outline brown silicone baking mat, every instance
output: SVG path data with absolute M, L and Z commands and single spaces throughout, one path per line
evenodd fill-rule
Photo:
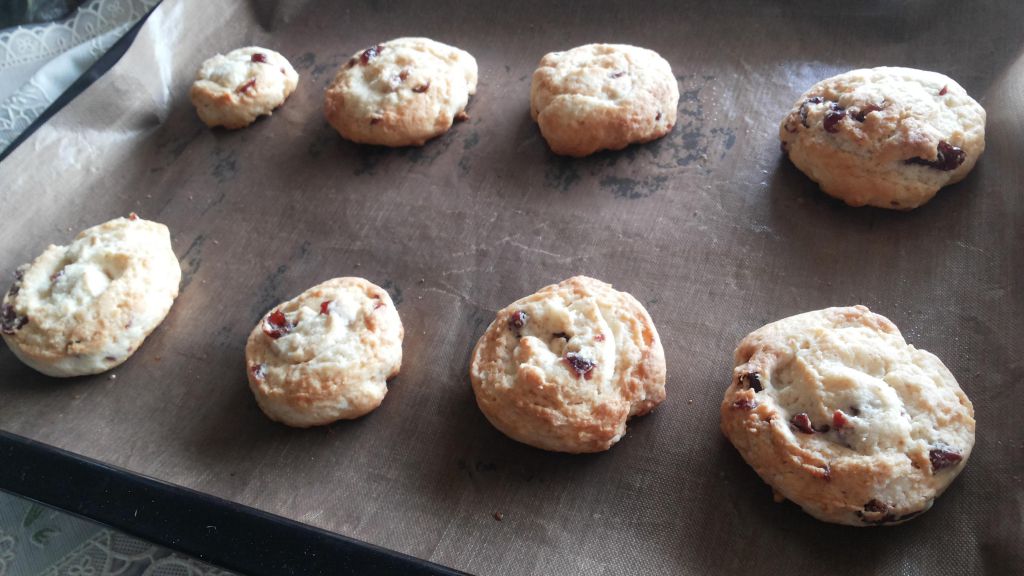
M 1018 403 L 1024 371 L 1017 344 L 1024 311 L 1024 161 L 1024 4 L 1017 2 L 835 2 L 721 1 L 704 3 L 570 2 L 168 2 L 154 12 L 123 59 L 0 163 L 0 272 L 7 277 L 51 243 L 67 243 L 79 230 L 131 211 L 169 225 L 184 272 L 181 294 L 168 317 L 130 361 L 109 374 L 61 381 L 40 376 L 0 348 L 0 428 L 112 464 L 462 570 L 486 574 L 780 573 L 1024 574 L 1024 445 Z M 820 524 L 789 503 L 780 504 L 718 431 L 718 405 L 730 378 L 732 349 L 743 335 L 768 321 L 822 307 L 857 303 L 889 316 L 912 343 L 942 357 L 976 406 L 978 443 L 967 468 L 930 512 L 901 527 L 860 529 Z M 632 293 L 647 306 L 662 335 L 668 363 L 668 400 L 652 414 L 633 421 L 625 438 L 606 454 L 577 456 L 546 453 L 511 441 L 491 427 L 476 407 L 466 373 L 471 349 L 499 307 L 574 273 L 591 275 Z M 940 71 L 956 79 L 988 109 L 988 148 L 973 174 L 912 213 L 850 208 L 826 197 L 779 153 L 777 125 L 799 94 L 818 79 L 855 67 L 901 65 Z M 363 419 L 303 431 L 273 424 L 260 413 L 246 385 L 243 346 L 249 331 L 265 309 L 327 278 L 362 275 L 391 291 L 406 327 L 404 367 L 380 409 Z M 661 141 L 576 161 L 550 154 L 528 114 L 529 76 L 543 53 L 595 41 L 632 43 L 657 50 L 672 64 L 681 92 L 678 125 Z M 465 48 L 480 62 L 480 83 L 466 122 L 422 148 L 387 150 L 344 142 L 322 118 L 322 93 L 337 67 L 359 48 L 407 34 L 427 36 Z M 237 132 L 206 129 L 196 117 L 186 92 L 197 67 L 209 55 L 252 44 L 274 48 L 288 57 L 302 75 L 297 92 L 273 116 Z

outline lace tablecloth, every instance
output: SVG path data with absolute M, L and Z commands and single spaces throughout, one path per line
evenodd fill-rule
M 157 4 L 159 0 L 93 0 L 85 3 L 67 19 L 52 23 L 11 28 L 0 31 L 0 150 L 4 149 L 136 22 Z M 230 574 L 200 562 L 149 543 L 0 491 L 0 576 L 57 575 L 101 576 L 106 575 L 139 576 L 212 576 Z
M 138 20 L 157 4 L 159 0 L 92 0 L 85 3 L 69 17 L 61 21 L 45 24 L 16 27 L 0 31 L 0 152 L 4 149 L 24 130 L 69 86 L 108 49 Z
M 152 544 L 5 493 L 0 491 L 0 576 L 113 576 L 230 576 L 229 572 L 223 571 L 193 559 Z

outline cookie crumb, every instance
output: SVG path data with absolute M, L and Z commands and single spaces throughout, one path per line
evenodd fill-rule
M 504 516 L 503 512 L 497 511 L 493 514 L 494 519 L 499 522 L 503 520 Z
M 109 380 L 116 380 L 117 376 L 116 374 L 112 374 L 109 376 Z

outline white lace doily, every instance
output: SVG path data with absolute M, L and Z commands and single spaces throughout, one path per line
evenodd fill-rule
M 55 23 L 17 27 L 0 31 L 0 150 L 4 149 L 72 83 L 107 50 L 139 19 L 160 0 L 91 0 L 83 5 L 68 19 Z
M 86 520 L 74 517 L 0 491 L 0 576 L 232 576 L 232 574 L 183 555 L 106 528 Z

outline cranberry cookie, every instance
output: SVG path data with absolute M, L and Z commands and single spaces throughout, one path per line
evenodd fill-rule
M 465 111 L 470 96 L 475 94 L 477 82 L 477 62 L 469 53 L 454 47 L 425 38 L 400 38 L 370 47 L 355 54 L 342 67 L 325 93 L 325 115 L 328 122 L 345 138 L 355 142 L 395 147 L 418 146 L 448 131 L 455 120 L 463 120 L 467 117 Z
M 245 346 L 249 385 L 261 409 L 271 419 L 294 427 L 309 427 L 362 416 L 378 408 L 387 393 L 387 380 L 396 376 L 401 368 L 404 329 L 394 304 L 385 290 L 363 278 L 343 277 L 326 281 L 275 307 L 266 314 L 252 331 Z
M 141 219 L 133 214 L 127 218 L 118 218 L 83 231 L 67 246 L 50 246 L 30 264 L 23 265 L 15 273 L 15 281 L 4 297 L 0 317 L 0 333 L 14 354 L 30 367 L 50 376 L 67 377 L 104 372 L 126 361 L 166 316 L 178 294 L 181 270 L 172 248 L 168 228 L 162 224 Z
M 191 88 L 190 97 L 201 120 L 210 127 L 221 126 L 230 129 L 238 129 L 251 125 L 260 115 L 270 115 L 274 109 L 282 105 L 297 86 L 298 74 L 285 57 L 275 51 L 257 47 L 247 47 L 234 50 L 225 55 L 218 54 L 203 63 Z
M 883 208 L 910 210 L 927 202 L 944 186 L 960 181 L 970 172 L 985 148 L 985 111 L 959 84 L 942 74 L 907 68 L 882 67 L 856 70 L 821 81 L 803 94 L 779 127 L 782 146 L 793 163 L 827 193 L 853 206 L 869 205 Z
M 671 131 L 676 121 L 679 96 L 677 83 L 668 62 L 654 51 L 629 45 L 605 44 L 589 44 L 563 52 L 545 54 L 533 75 L 531 87 L 531 116 L 538 124 L 542 135 L 555 154 L 582 157 L 604 149 L 619 150 L 631 144 L 651 141 L 662 137 Z
M 973 406 L 947 368 L 936 356 L 907 344 L 891 321 L 860 306 L 811 311 L 769 324 L 744 337 L 735 352 L 735 370 L 721 407 L 721 430 L 778 497 L 789 499 L 822 521 L 858 526 L 902 523 L 926 511 L 965 467 L 976 438 Z
M 631 295 L 613 289 L 611 285 L 579 275 L 520 299 L 501 311 L 477 343 L 472 356 L 470 377 L 479 407 L 494 426 L 513 439 L 546 450 L 575 453 L 606 451 L 625 434 L 627 418 L 648 413 L 665 398 L 666 367 L 663 349 L 656 328 L 644 307 Z

